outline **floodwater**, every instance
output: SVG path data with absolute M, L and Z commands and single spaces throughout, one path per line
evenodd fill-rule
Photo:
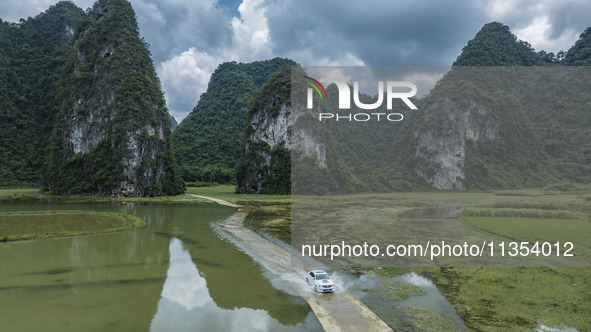
M 0 243 L 0 330 L 21 331 L 236 331 L 310 331 L 321 330 L 321 326 L 303 299 L 279 288 L 261 265 L 214 230 L 215 226 L 233 213 L 234 209 L 209 203 L 122 203 L 62 204 L 45 202 L 30 204 L 1 203 L 0 211 L 78 210 L 99 211 L 113 211 L 135 215 L 146 220 L 148 226 L 136 231 L 78 237 Z
M 430 280 L 413 272 L 402 276 L 399 279 L 412 285 L 420 287 L 424 293 L 424 294 L 412 296 L 400 301 L 400 305 L 422 308 L 429 310 L 454 321 L 458 330 L 466 331 L 468 330 L 463 321 L 442 293 L 440 293 L 435 284 Z
M 362 275 L 353 283 L 349 282 L 354 293 L 362 299 L 371 303 L 369 307 L 377 307 L 380 311 L 392 313 L 394 324 L 399 324 L 398 326 L 394 326 L 394 330 L 413 330 L 412 326 L 416 322 L 420 322 L 421 318 L 406 314 L 406 309 L 410 309 L 414 308 L 425 309 L 449 321 L 454 331 L 468 331 L 463 319 L 457 314 L 451 304 L 437 288 L 435 284 L 429 279 L 413 272 L 395 277 L 382 277 L 378 276 L 373 273 Z M 389 298 L 388 294 L 390 289 L 396 289 L 403 290 L 402 283 L 413 285 L 418 287 L 423 292 L 418 294 L 413 294 L 406 298 L 393 300 Z M 374 291 L 369 294 L 365 294 L 362 290 L 364 288 L 372 288 Z M 383 290 L 383 296 L 381 295 L 380 290 Z

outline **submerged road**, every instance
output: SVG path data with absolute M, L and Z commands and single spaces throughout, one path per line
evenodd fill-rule
M 370 332 L 377 331 L 393 331 L 390 327 L 379 318 L 376 314 L 349 292 L 345 290 L 339 290 L 332 294 L 322 294 L 314 292 L 302 282 L 298 283 L 297 280 L 304 280 L 306 271 L 314 269 L 291 255 L 288 251 L 263 237 L 254 231 L 244 226 L 244 221 L 249 213 L 249 209 L 223 200 L 200 195 L 188 194 L 190 196 L 211 200 L 219 204 L 238 208 L 238 211 L 228 218 L 223 224 L 224 229 L 239 241 L 249 253 L 255 255 L 270 269 L 285 276 L 292 286 L 298 293 L 309 304 L 325 331 L 366 331 Z

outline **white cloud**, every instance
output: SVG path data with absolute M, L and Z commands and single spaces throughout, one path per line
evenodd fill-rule
M 167 102 L 168 107 L 172 115 L 180 122 L 196 104 L 201 94 L 206 91 L 211 74 L 222 60 L 212 56 L 204 52 L 200 52 L 192 47 L 190 49 L 160 64 L 157 68 L 157 73 L 160 78 Z
M 197 48 L 193 46 L 179 55 L 174 56 L 165 61 L 158 66 L 158 74 L 161 79 L 163 88 L 166 92 L 167 104 L 172 115 L 179 121 L 188 115 L 189 111 L 193 109 L 200 95 L 206 91 L 210 76 L 218 65 L 225 61 L 234 61 L 247 62 L 266 59 L 273 57 L 270 38 L 262 0 L 244 0 L 239 7 L 240 18 L 235 17 L 226 22 L 231 29 L 232 36 L 228 41 L 221 43 L 216 47 Z M 202 10 L 218 10 L 204 3 L 200 5 Z M 197 28 L 187 26 L 187 31 L 200 32 Z M 192 40 L 199 40 L 198 35 Z
M 491 4 L 489 8 L 489 15 L 492 17 L 503 17 L 509 15 L 513 12 L 514 12 L 514 6 L 520 1 L 512 0 L 496 0 L 491 2 Z
M 557 38 L 551 38 L 552 27 L 547 16 L 535 18 L 531 24 L 524 28 L 515 30 L 514 33 L 520 39 L 528 42 L 538 51 L 543 50 L 547 52 L 552 52 L 556 53 L 561 50 L 568 50 L 578 38 L 579 33 L 571 29 L 567 29 L 560 34 Z
M 226 59 L 238 61 L 254 61 L 272 57 L 269 34 L 269 30 L 265 13 L 266 9 L 263 5 L 263 0 L 244 0 L 237 9 L 240 14 L 240 18 L 235 17 L 231 19 L 231 24 L 233 31 L 232 43 L 224 48 L 221 52 Z
M 531 44 L 536 51 L 557 52 L 561 50 L 567 51 L 576 41 L 579 35 L 589 24 L 587 13 L 591 10 L 591 2 L 587 1 L 569 0 L 565 1 L 541 0 L 536 1 L 524 0 L 513 1 L 509 0 L 494 0 L 488 10 L 489 20 L 496 20 L 509 26 L 518 38 Z
M 138 21 L 143 23 L 144 22 L 148 22 L 151 24 L 156 24 L 162 26 L 166 24 L 166 19 L 163 14 L 158 8 L 158 6 L 154 3 L 147 3 L 141 0 L 136 0 L 133 5 L 134 9 L 138 15 Z

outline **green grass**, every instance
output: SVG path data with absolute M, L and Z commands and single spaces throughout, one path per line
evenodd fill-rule
M 564 325 L 574 327 L 581 331 L 591 331 L 591 268 L 503 268 L 481 267 L 479 268 L 448 268 L 432 269 L 429 274 L 434 278 L 439 289 L 443 292 L 470 329 L 478 331 L 535 331 L 537 326 L 542 325 L 553 327 Z
M 566 210 L 535 209 L 505 208 L 494 208 L 472 207 L 467 207 L 462 210 L 461 216 L 492 217 L 505 218 L 509 217 L 522 218 L 541 218 L 564 219 L 577 219 L 581 217 L 580 215 L 574 212 Z
M 24 196 L 22 195 L 29 196 L 34 195 L 40 193 L 40 189 L 0 189 L 0 197 L 5 197 Z
M 185 183 L 186 187 L 210 187 L 219 186 L 219 184 L 211 182 L 194 181 L 192 182 L 187 182 Z
M 577 246 L 589 247 L 591 243 L 588 238 L 591 233 L 591 222 L 586 220 L 568 219 L 517 218 L 511 217 L 503 218 L 497 217 L 462 217 L 467 223 L 480 229 L 511 239 L 522 241 L 549 241 L 572 242 Z
M 532 191 L 512 190 L 508 190 L 506 191 L 501 191 L 495 192 L 495 195 L 502 196 L 540 196 L 544 195 L 544 193 L 540 191 Z
M 276 204 L 274 203 L 286 204 L 290 202 L 290 196 L 286 195 L 270 195 L 248 194 L 239 194 L 235 193 L 235 187 L 228 185 L 218 185 L 220 186 L 202 187 L 187 187 L 187 193 L 214 197 L 225 200 L 232 203 L 245 205 L 258 206 L 268 204 Z
M 67 195 L 57 195 L 47 192 L 41 193 L 40 189 L 29 188 L 21 189 L 9 189 L 5 188 L 0 190 L 0 201 L 11 201 L 34 200 L 40 200 L 38 199 L 49 200 L 59 202 L 74 202 L 78 203 L 87 202 L 123 201 L 153 201 L 163 202 L 184 200 L 189 198 L 183 195 L 169 196 L 145 197 L 117 197 L 101 195 L 89 195 L 85 194 Z
M 134 229 L 145 226 L 145 221 L 134 216 L 124 214 L 109 212 L 65 211 L 49 211 L 45 212 L 18 212 L 0 213 L 0 241 L 10 241 L 34 239 L 52 237 L 73 236 L 114 232 Z
M 493 207 L 498 208 L 528 209 L 555 210 L 565 210 L 585 212 L 591 212 L 591 204 L 589 203 L 578 201 L 572 201 L 566 202 L 562 201 L 523 201 L 504 201 L 495 203 Z
M 291 205 L 288 203 L 278 203 L 270 204 L 266 201 L 264 205 L 259 205 L 251 210 L 249 217 L 246 222 L 247 224 L 276 238 L 288 244 L 291 242 Z

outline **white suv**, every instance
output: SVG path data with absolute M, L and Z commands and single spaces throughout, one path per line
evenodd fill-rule
M 325 271 L 321 270 L 315 270 L 309 272 L 306 276 L 306 281 L 308 285 L 312 286 L 315 291 L 323 293 L 326 292 L 334 292 L 335 288 L 335 285 L 331 278 Z

